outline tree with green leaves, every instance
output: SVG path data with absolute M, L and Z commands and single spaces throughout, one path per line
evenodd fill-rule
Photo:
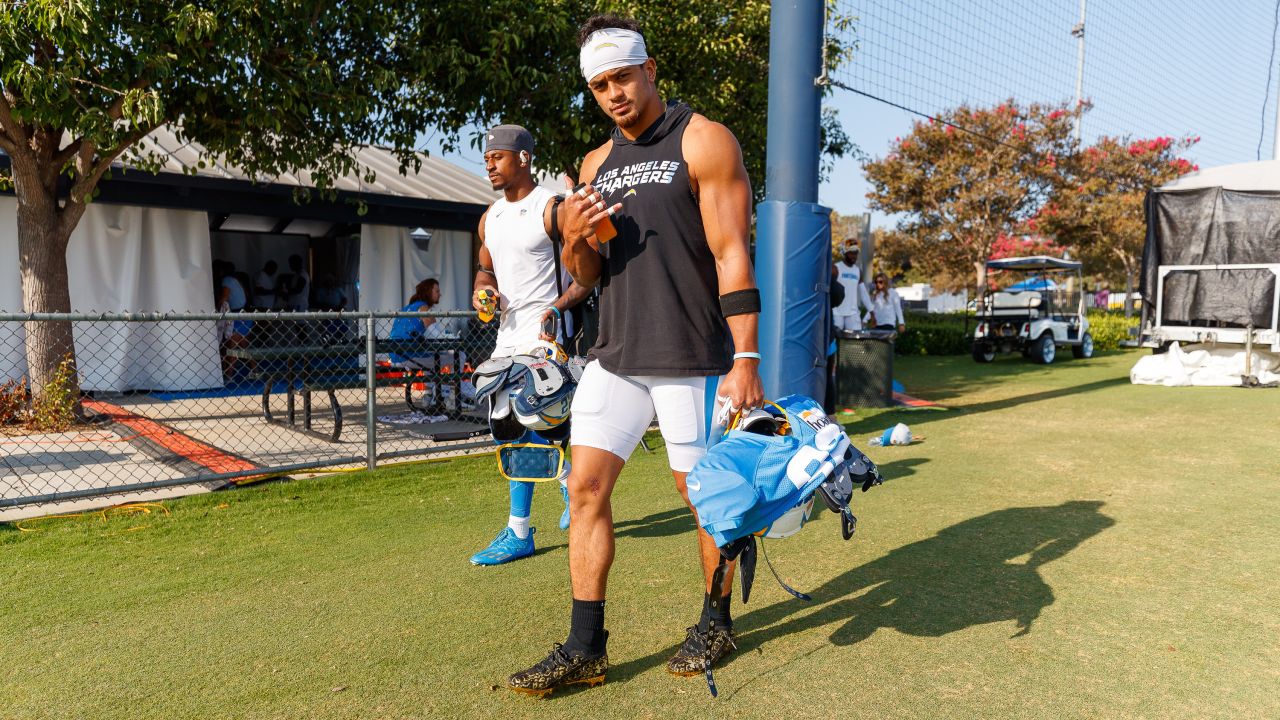
M 1128 137 L 1103 137 L 1067 162 L 1058 188 L 1051 199 L 1027 224 L 1030 230 L 1054 236 L 1058 245 L 1071 245 L 1089 273 L 1124 277 L 1126 292 L 1125 314 L 1132 314 L 1132 299 L 1146 237 L 1144 202 L 1147 192 L 1199 168 L 1180 155 L 1199 141 L 1199 137 L 1139 139 Z
M 975 285 L 980 296 L 986 288 L 986 263 L 998 238 L 1014 235 L 1051 197 L 1059 179 L 1058 163 L 1076 150 L 1071 128 L 1077 114 L 1063 106 L 1036 104 L 1021 106 L 1011 100 L 992 108 L 959 107 L 940 114 L 936 121 L 916 122 L 909 136 L 896 138 L 886 156 L 865 164 L 865 173 L 873 188 L 868 197 L 875 209 L 903 215 L 895 230 L 899 252 L 909 256 L 912 266 L 935 278 L 938 287 L 951 291 Z
M 345 3 L 217 0 L 186 4 L 157 0 L 27 0 L 0 3 L 0 149 L 9 157 L 6 181 L 16 194 L 23 310 L 42 313 L 70 311 L 66 258 L 68 241 L 105 173 L 122 157 L 135 166 L 156 171 L 161 160 L 142 140 L 152 130 L 168 122 L 181 138 L 196 140 L 208 153 L 261 178 L 305 167 L 322 191 L 337 177 L 354 171 L 353 148 L 359 143 L 383 140 L 408 149 L 420 126 L 404 91 L 406 55 L 395 41 L 407 30 L 407 18 L 379 0 L 353 0 Z M 37 391 L 73 345 L 70 323 L 28 323 L 26 351 L 32 382 Z
M 258 0 L 0 0 L 0 146 L 10 166 L 0 165 L 0 184 L 11 186 L 18 200 L 18 232 L 24 311 L 64 312 L 70 309 L 66 262 L 67 243 L 101 180 L 115 162 L 157 172 L 161 159 L 143 138 L 163 123 L 204 149 L 203 162 L 215 157 L 260 179 L 306 168 L 318 191 L 330 193 L 334 179 L 357 171 L 356 146 L 375 142 L 394 148 L 404 169 L 417 169 L 416 141 L 433 129 L 455 147 L 466 128 L 504 121 L 526 125 L 538 139 L 541 168 L 570 169 L 606 136 L 610 124 L 590 98 L 577 66 L 576 26 L 593 12 L 611 11 L 635 16 L 644 25 L 651 52 L 658 58 L 661 91 L 730 126 L 739 137 L 757 196 L 763 196 L 770 5 L 762 0 L 732 0 L 715 5 L 689 0 L 489 0 L 483 3 L 436 0 Z M 36 392 L 73 345 L 69 323 L 28 323 L 27 359 Z M 842 155 L 850 146 L 833 114 L 824 115 L 824 153 Z M 833 39 L 826 50 L 832 66 L 846 58 L 850 49 Z M 833 22 L 846 30 L 850 20 L 836 13 Z
M 575 35 L 578 25 L 592 14 L 607 12 L 635 18 L 641 25 L 650 55 L 657 60 L 659 90 L 664 98 L 686 100 L 696 111 L 729 127 L 738 138 L 757 201 L 764 195 L 770 24 L 770 2 L 763 0 L 728 0 L 711 4 L 700 0 L 540 0 L 489 0 L 483 3 L 438 2 L 425 9 L 407 44 L 421 49 L 415 60 L 420 78 L 447 78 L 444 89 L 424 84 L 421 106 L 430 125 L 443 131 L 446 149 L 456 149 L 465 139 L 460 135 L 471 124 L 486 126 L 503 120 L 529 128 L 539 146 L 535 163 L 540 169 L 574 174 L 583 155 L 603 142 L 613 125 L 595 104 L 580 73 Z M 821 135 L 824 173 L 830 169 L 830 160 L 853 150 L 833 110 L 822 112 Z M 829 23 L 839 31 L 828 38 L 828 66 L 834 68 L 847 61 L 853 48 L 841 40 L 854 22 L 830 1 Z M 449 101 L 432 105 L 429 99 L 443 95 Z

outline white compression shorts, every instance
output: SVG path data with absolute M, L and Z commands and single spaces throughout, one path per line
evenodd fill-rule
M 707 451 L 707 439 L 720 377 L 668 377 L 616 375 L 601 367 L 598 361 L 592 361 L 585 369 L 576 389 L 572 405 L 571 445 L 579 445 L 602 449 L 626 460 L 639 442 L 656 415 L 666 446 L 671 470 L 687 473 Z

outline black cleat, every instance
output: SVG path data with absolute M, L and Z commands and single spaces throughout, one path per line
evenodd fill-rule
M 559 643 L 555 643 L 552 651 L 546 658 L 529 668 L 511 675 L 508 680 L 508 687 L 513 691 L 540 697 L 548 696 L 557 688 L 575 684 L 585 684 L 589 687 L 603 684 L 608 666 L 607 653 L 593 655 L 567 650 Z
M 677 676 L 688 677 L 704 674 L 709 664 L 712 668 L 720 660 L 736 649 L 732 630 L 725 628 L 713 628 L 703 631 L 696 626 L 688 627 L 685 641 L 679 649 L 667 662 L 667 671 Z

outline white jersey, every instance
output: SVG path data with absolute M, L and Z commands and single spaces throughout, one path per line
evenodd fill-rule
M 502 313 L 497 340 L 498 355 L 521 352 L 539 340 L 541 316 L 558 297 L 552 242 L 545 229 L 544 214 L 546 206 L 556 195 L 550 190 L 537 185 L 526 197 L 514 203 L 500 197 L 489 209 L 485 221 L 485 245 L 492 259 L 499 292 Z M 561 287 L 568 288 L 568 276 L 562 278 Z
M 847 265 L 842 261 L 836 263 L 838 279 L 845 291 L 844 299 L 841 304 L 833 308 L 833 313 L 840 316 L 851 315 L 860 315 L 859 308 L 860 295 L 865 295 L 861 285 L 861 273 L 859 265 Z

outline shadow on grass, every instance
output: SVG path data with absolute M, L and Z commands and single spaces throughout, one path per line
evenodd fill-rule
M 890 482 L 909 477 L 916 474 L 918 466 L 928 463 L 930 459 L 924 458 L 904 458 L 878 464 L 877 466 L 886 482 Z
M 1115 524 L 1101 512 L 1101 501 L 1072 501 L 1055 506 L 1008 508 L 967 520 L 944 529 L 931 538 L 897 548 L 882 557 L 852 569 L 811 591 L 813 603 L 787 599 L 736 618 L 738 655 L 757 649 L 766 653 L 769 639 L 830 627 L 830 641 L 837 646 L 851 645 L 869 637 L 879 628 L 890 628 L 912 636 L 937 637 L 983 623 L 1015 621 L 1017 629 L 1013 637 L 1028 635 L 1041 612 L 1055 601 L 1054 593 L 1038 572 L 1040 567 L 1067 554 L 1088 539 Z M 678 647 L 674 645 L 661 651 L 610 668 L 610 681 L 625 681 L 664 662 Z M 771 582 L 768 575 L 757 576 L 757 583 Z
M 1001 410 L 1013 407 L 1080 394 L 1099 391 L 1118 385 L 1127 385 L 1131 382 L 1126 375 L 1098 381 L 967 405 L 958 405 L 944 410 L 903 408 L 891 410 L 843 425 L 858 446 L 858 435 L 876 435 L 900 421 L 913 427 L 962 415 L 971 415 Z
M 643 538 L 672 536 L 692 532 L 695 528 L 692 514 L 687 507 L 683 506 L 652 514 L 643 518 L 615 523 L 615 537 L 638 537 Z

